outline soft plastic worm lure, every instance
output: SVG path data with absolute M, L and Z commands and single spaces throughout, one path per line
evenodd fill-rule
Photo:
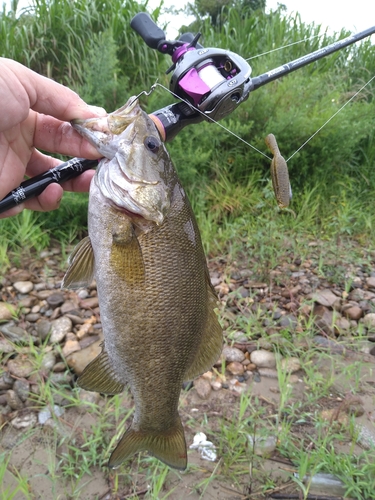
M 271 133 L 266 137 L 265 141 L 271 152 L 274 155 L 271 163 L 271 175 L 274 192 L 279 208 L 283 209 L 288 207 L 292 196 L 292 192 L 290 184 L 287 163 L 280 153 L 275 136 Z

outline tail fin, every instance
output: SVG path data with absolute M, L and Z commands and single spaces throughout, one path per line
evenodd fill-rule
M 185 470 L 187 465 L 187 455 L 186 444 L 183 427 L 179 416 L 178 415 L 175 424 L 168 430 L 161 432 L 136 431 L 131 427 L 127 430 L 109 459 L 108 467 L 116 468 L 126 459 L 138 452 L 147 450 L 151 454 L 169 466 L 179 470 Z

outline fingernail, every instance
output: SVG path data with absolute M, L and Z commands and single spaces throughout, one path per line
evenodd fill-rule
M 90 110 L 90 111 L 99 116 L 106 116 L 107 114 L 106 110 L 104 108 L 96 106 L 90 105 L 88 105 L 88 107 Z

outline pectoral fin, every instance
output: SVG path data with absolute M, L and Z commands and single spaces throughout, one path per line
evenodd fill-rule
M 112 229 L 113 244 L 112 244 L 110 260 L 112 268 L 117 272 L 118 276 L 122 279 L 129 285 L 140 283 L 144 281 L 145 273 L 145 268 L 141 248 L 133 227 L 130 222 L 126 225 L 117 227 Z
M 75 289 L 89 286 L 93 279 L 94 271 L 94 255 L 90 238 L 86 237 L 75 247 L 68 261 L 69 267 L 64 277 L 61 288 L 66 288 Z
M 118 380 L 118 378 L 112 367 L 107 353 L 103 344 L 102 352 L 91 362 L 87 365 L 83 372 L 79 377 L 77 382 L 79 386 L 85 390 L 107 394 L 116 394 L 121 393 L 124 389 L 124 383 Z
M 212 286 L 209 275 L 207 270 L 206 278 L 207 294 L 207 318 L 199 349 L 194 361 L 185 374 L 184 379 L 185 381 L 192 380 L 201 374 L 210 369 L 220 356 L 222 350 L 223 340 L 223 336 L 222 329 L 219 323 L 215 310 L 217 303 L 217 297 L 213 287 Z

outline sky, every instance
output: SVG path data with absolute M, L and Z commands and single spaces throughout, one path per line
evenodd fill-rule
M 328 28 L 331 31 L 339 32 L 341 28 L 345 28 L 353 32 L 358 32 L 375 25 L 375 0 L 356 0 L 350 3 L 343 0 L 283 0 L 279 3 L 286 5 L 288 14 L 297 11 L 301 14 L 302 21 L 309 23 L 314 22 Z M 183 24 L 188 25 L 194 18 L 189 18 L 182 14 L 178 15 L 165 15 L 163 19 L 169 22 L 169 26 L 166 31 L 168 38 L 172 39 L 176 37 L 178 28 Z M 188 0 L 164 0 L 164 7 L 178 6 L 179 7 L 187 6 Z M 276 9 L 279 2 L 276 0 L 266 0 L 267 10 Z M 160 0 L 149 0 L 148 4 L 152 10 L 160 4 Z M 19 8 L 29 5 L 29 0 L 19 0 Z M 372 42 L 375 43 L 375 35 L 372 35 Z M 6 0 L 5 3 L 10 4 L 10 0 Z M 140 4 L 143 0 L 138 0 Z
M 315 22 L 329 28 L 329 30 L 339 32 L 342 27 L 354 32 L 362 31 L 372 26 L 375 26 L 375 0 L 358 0 L 348 3 L 343 0 L 285 0 L 280 2 L 287 6 L 287 13 L 299 12 L 303 21 L 307 23 Z M 184 24 L 189 24 L 189 19 L 182 15 L 179 16 L 165 15 L 166 20 L 170 21 L 170 26 L 167 30 L 167 33 L 170 38 L 175 37 L 177 32 L 173 27 L 177 28 Z M 175 5 L 183 6 L 189 3 L 185 0 L 164 0 L 164 6 L 169 7 Z M 267 10 L 275 10 L 279 2 L 276 0 L 266 0 Z M 153 8 L 159 5 L 159 0 L 149 0 L 149 5 Z M 375 44 L 375 38 L 373 34 L 372 40 Z

